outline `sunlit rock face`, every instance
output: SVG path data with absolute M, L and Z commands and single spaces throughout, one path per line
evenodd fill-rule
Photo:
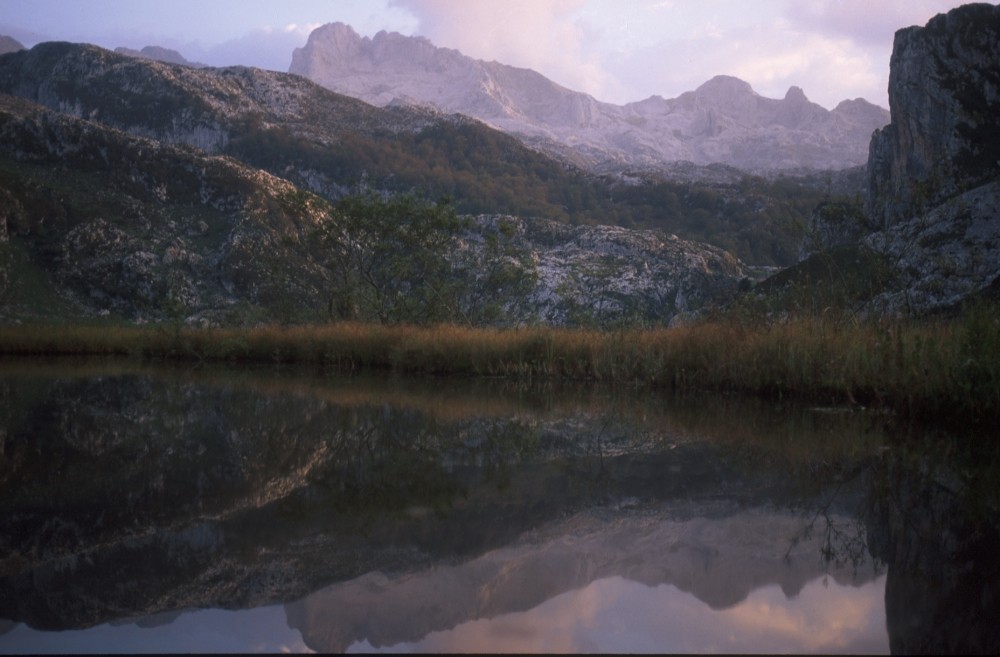
M 888 112 L 861 99 L 844 101 L 831 112 L 808 100 L 801 88 L 791 87 L 783 99 L 763 98 L 741 79 L 717 75 L 697 89 L 670 100 L 657 96 L 620 106 L 599 101 L 588 95 L 567 89 L 531 70 L 472 59 L 453 49 L 439 48 L 423 38 L 383 32 L 365 39 L 340 22 L 315 29 L 304 48 L 296 49 L 289 69 L 335 91 L 378 105 L 415 104 L 470 115 L 547 151 L 589 166 L 617 165 L 657 167 L 680 160 L 700 164 L 723 163 L 750 170 L 799 168 L 842 169 L 864 163 L 872 131 L 888 123 Z
M 486 235 L 500 220 L 514 227 L 516 245 L 527 251 L 537 274 L 536 283 L 517 308 L 507 309 L 518 322 L 543 322 L 555 325 L 608 325 L 633 321 L 665 323 L 713 304 L 723 304 L 735 296 L 739 281 L 747 276 L 747 269 L 742 262 L 723 249 L 687 240 L 657 230 L 636 230 L 613 226 L 571 226 L 550 220 L 482 215 L 474 219 L 475 230 Z
M 1000 273 L 1000 138 L 995 117 L 1000 116 L 1000 7 L 986 4 L 967 5 L 931 19 L 925 27 L 910 27 L 896 33 L 890 67 L 889 95 L 892 123 L 872 136 L 868 165 L 869 189 L 866 207 L 871 234 L 865 244 L 886 255 L 897 271 L 901 289 L 884 294 L 874 301 L 874 308 L 883 313 L 919 313 L 949 306 L 992 286 Z

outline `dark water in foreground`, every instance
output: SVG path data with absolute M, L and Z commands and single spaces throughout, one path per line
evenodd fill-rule
M 997 557 L 1000 466 L 989 435 L 944 436 L 917 429 L 900 430 L 886 415 L 713 398 L 678 400 L 626 389 L 308 375 L 269 370 L 155 369 L 120 363 L 0 362 L 0 652 L 436 651 L 488 652 L 995 652 L 1000 650 L 1000 568 Z

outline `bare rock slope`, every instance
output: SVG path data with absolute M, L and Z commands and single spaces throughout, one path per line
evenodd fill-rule
M 294 52 L 290 71 L 307 77 L 330 89 L 381 106 L 400 103 L 424 105 L 471 116 L 545 150 L 593 167 L 615 164 L 658 168 L 673 162 L 688 161 L 702 165 L 721 163 L 751 170 L 808 168 L 841 169 L 863 164 L 872 132 L 888 123 L 888 112 L 861 99 L 844 101 L 831 112 L 808 100 L 802 90 L 793 86 L 782 100 L 760 97 L 744 80 L 719 75 L 695 90 L 670 100 L 657 96 L 621 106 L 598 101 L 591 96 L 562 87 L 534 71 L 468 57 L 455 50 L 435 47 L 428 39 L 383 32 L 364 39 L 346 24 L 332 23 L 314 30 L 306 46 Z

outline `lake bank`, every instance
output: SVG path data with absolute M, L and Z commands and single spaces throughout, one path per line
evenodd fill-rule
M 610 331 L 540 327 L 513 329 L 337 323 L 320 325 L 198 329 L 178 326 L 8 326 L 0 328 L 0 355 L 11 357 L 66 356 L 112 356 L 163 361 L 288 364 L 341 371 L 386 370 L 402 373 L 528 380 L 605 381 L 683 392 L 735 392 L 780 399 L 791 398 L 844 405 L 887 408 L 905 416 L 991 422 L 1000 418 L 1000 325 L 993 310 L 981 307 L 959 318 L 916 321 L 847 322 L 820 318 L 803 318 L 771 323 L 710 321 L 674 328 L 628 328 Z

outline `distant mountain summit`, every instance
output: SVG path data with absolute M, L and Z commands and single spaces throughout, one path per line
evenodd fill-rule
M 589 168 L 626 167 L 657 168 L 684 160 L 701 165 L 721 163 L 749 170 L 812 169 L 844 169 L 866 163 L 871 132 L 889 123 L 889 112 L 862 99 L 841 102 L 832 112 L 808 100 L 802 89 L 792 86 L 782 100 L 760 97 L 745 80 L 720 75 L 672 100 L 656 96 L 624 106 L 601 102 L 589 95 L 564 88 L 532 70 L 470 58 L 453 49 L 435 47 L 428 39 L 381 31 L 372 38 L 362 37 L 344 23 L 331 23 L 314 30 L 305 47 L 294 50 L 290 72 L 302 75 L 332 90 L 380 106 L 400 103 L 431 106 L 443 112 L 465 114 L 516 136 L 531 145 Z
M 25 49 L 24 45 L 10 36 L 0 35 L 0 55 L 12 52 L 16 52 Z
M 179 51 L 158 46 L 147 46 L 139 50 L 123 47 L 116 48 L 115 52 L 129 56 L 160 61 L 165 63 L 178 64 L 196 68 L 205 68 L 207 65 L 197 62 L 188 61 Z

